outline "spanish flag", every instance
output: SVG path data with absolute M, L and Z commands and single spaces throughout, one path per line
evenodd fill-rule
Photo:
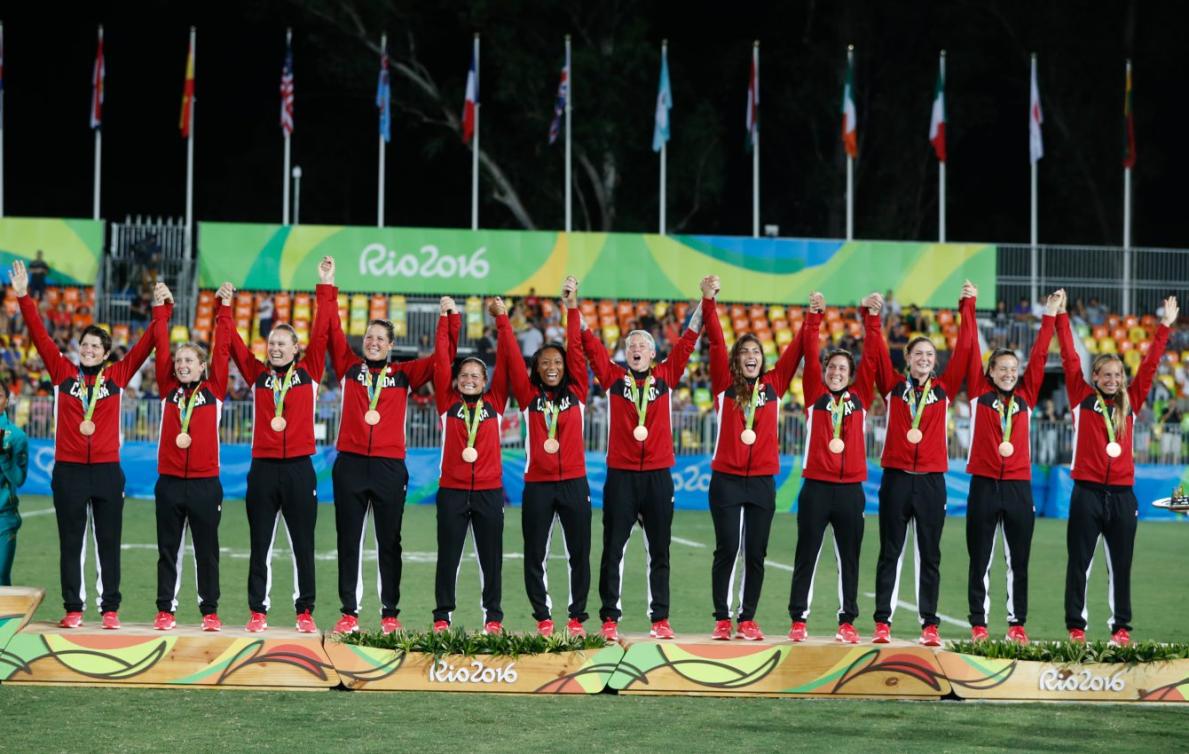
M 179 127 L 183 138 L 190 138 L 193 118 L 193 109 L 195 82 L 195 33 L 192 27 L 186 66 L 181 113 L 179 123 Z

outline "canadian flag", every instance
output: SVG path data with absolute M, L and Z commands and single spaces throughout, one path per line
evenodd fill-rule
M 464 108 L 462 116 L 462 136 L 463 142 L 469 144 L 474 136 L 476 117 L 476 110 L 478 98 L 478 85 L 475 56 L 473 55 L 467 78 Z
M 936 84 L 929 130 L 929 140 L 935 151 L 938 161 L 944 163 L 946 159 L 946 124 L 944 94 L 945 59 L 943 51 L 940 61 L 939 73 Z
M 844 147 L 847 154 L 852 159 L 857 157 L 857 120 L 855 104 L 853 96 L 853 52 L 848 52 L 847 66 L 843 97 L 841 134 Z

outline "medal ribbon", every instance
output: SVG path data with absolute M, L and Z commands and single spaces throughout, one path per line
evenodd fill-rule
M 842 421 L 845 414 L 845 405 L 849 398 L 849 391 L 844 391 L 841 396 L 836 398 L 832 396 L 830 401 L 827 407 L 831 414 L 834 439 L 839 439 L 841 435 Z
M 196 399 L 202 389 L 202 383 L 199 383 L 187 399 L 179 403 L 179 409 L 181 416 L 181 427 L 180 432 L 184 434 L 188 433 L 188 429 L 190 424 L 192 413 L 196 404 Z M 185 395 L 183 387 L 183 396 Z
M 760 380 L 757 378 L 753 387 L 751 398 L 743 407 L 745 423 L 746 429 L 751 430 L 753 427 L 760 388 Z
M 1101 411 L 1108 436 L 1108 441 L 1112 443 L 1116 442 L 1116 434 L 1113 420 L 1111 410 L 1101 393 L 1097 393 L 1097 401 Z
M 545 400 L 542 404 L 542 411 L 546 425 L 549 439 L 555 439 L 557 433 L 560 408 L 550 400 Z
M 386 372 L 386 368 L 379 374 L 377 374 L 374 381 L 375 385 L 373 390 L 373 377 L 369 368 L 365 364 L 363 369 L 365 380 L 365 385 L 369 399 L 369 410 L 375 410 L 382 391 L 384 377 L 382 372 Z
M 481 418 L 483 407 L 482 400 L 477 401 L 475 407 L 473 417 L 467 403 L 464 398 L 462 402 L 462 409 L 464 417 L 464 423 L 467 428 L 468 433 L 467 448 L 473 448 L 474 446 L 478 429 L 481 422 Z
M 648 405 L 648 396 L 654 383 L 653 377 L 650 373 L 645 382 L 643 391 L 637 386 L 634 377 L 629 374 L 629 390 L 632 400 L 636 407 L 638 415 L 638 426 L 644 426 L 645 422 Z
M 1006 412 L 1001 398 L 997 403 L 997 408 L 1001 421 L 1001 425 L 1003 440 L 1010 442 L 1012 434 L 1013 414 L 1015 403 L 1013 395 L 1009 400 L 1006 406 Z
M 295 369 L 295 364 L 291 364 L 285 375 L 282 386 L 278 387 L 277 381 L 275 372 L 273 375 L 273 390 L 275 410 L 275 417 L 281 417 L 283 413 L 283 406 L 286 395 L 291 387 Z
M 98 395 L 104 383 L 104 370 L 102 367 L 97 375 L 94 383 L 89 392 L 85 380 L 85 374 L 80 370 L 79 374 L 80 398 L 84 412 L 84 421 L 91 421 L 98 399 Z
M 931 376 L 924 383 L 919 401 L 918 400 L 910 378 L 909 379 L 907 395 L 905 401 L 908 406 L 912 420 L 912 429 L 918 429 L 926 405 L 926 401 L 931 389 Z

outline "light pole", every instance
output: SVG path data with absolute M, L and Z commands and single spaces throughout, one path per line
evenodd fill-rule
M 300 166 L 294 166 L 291 172 L 293 180 L 293 214 L 291 222 L 294 225 L 299 224 L 300 211 L 300 187 L 302 171 Z

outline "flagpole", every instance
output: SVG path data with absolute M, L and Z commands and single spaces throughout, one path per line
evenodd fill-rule
M 753 237 L 758 238 L 760 233 L 760 130 L 757 122 L 754 126 L 753 151 L 753 177 L 752 186 L 753 192 L 752 223 Z M 755 94 L 756 116 L 758 121 L 759 89 L 760 85 L 759 50 L 760 43 L 757 39 L 753 45 L 753 64 L 755 71 Z
M 187 255 L 192 255 L 193 245 L 193 173 L 194 157 L 196 94 L 196 84 L 195 93 L 190 97 L 189 116 L 189 123 L 187 145 L 186 188 L 186 213 L 185 217 L 186 231 Z M 193 66 L 193 74 L 196 82 L 196 27 L 192 26 L 190 30 L 190 48 Z
M 377 227 L 384 227 L 385 202 L 385 166 L 386 144 L 382 128 L 378 138 L 378 187 L 377 210 Z M 381 55 L 386 55 L 386 44 L 387 36 L 384 32 L 381 37 Z M 382 112 L 380 118 L 384 117 Z
M 659 234 L 664 235 L 666 232 L 666 172 L 667 150 L 667 140 L 661 144 L 660 155 L 660 174 L 659 178 L 660 182 L 659 203 Z M 667 39 L 662 41 L 662 65 L 665 66 L 667 59 Z
M 92 101 L 92 119 L 94 134 L 94 157 L 93 180 L 93 220 L 100 220 L 101 162 L 101 124 L 94 124 L 94 114 L 95 102 Z M 98 41 L 99 49 L 102 49 L 103 41 L 103 25 L 98 25 Z M 93 80 L 93 88 L 102 86 L 101 80 Z M 93 79 L 102 74 L 97 68 L 93 73 Z M 97 95 L 93 90 L 92 98 Z
M 1030 302 L 1036 302 L 1039 296 L 1038 233 L 1038 201 L 1037 196 L 1038 174 L 1038 160 L 1030 158 L 1030 296 Z M 1037 56 L 1034 52 L 1031 56 L 1030 100 L 1031 103 L 1031 82 L 1036 80 L 1036 72 Z
M 4 217 L 4 150 L 3 146 L 4 124 L 4 90 L 2 85 L 0 85 L 0 217 Z M 4 39 L 3 30 L 3 23 L 0 21 L 0 65 L 2 65 L 3 43 Z M 2 76 L 2 69 L 0 69 L 0 76 Z
M 472 205 L 471 218 L 471 230 L 478 230 L 479 224 L 479 175 L 480 115 L 481 103 L 478 96 L 479 88 L 479 72 L 480 35 L 475 32 L 473 43 L 474 72 L 476 101 L 474 106 L 475 110 L 475 120 L 472 144 L 472 165 L 471 200 Z
M 567 85 L 565 109 L 565 229 L 567 233 L 572 231 L 572 135 L 571 126 L 573 83 L 573 70 L 571 64 L 571 35 L 567 34 L 565 38 L 565 63 L 567 78 Z
M 283 168 L 282 175 L 283 197 L 282 226 L 291 224 L 290 206 L 291 142 L 289 130 L 282 127 L 283 135 Z M 286 29 L 286 64 L 288 64 L 288 57 L 291 47 L 292 32 L 291 27 Z M 282 109 L 286 105 L 282 101 Z
M 848 151 L 847 156 L 847 176 L 846 199 L 846 240 L 853 240 L 853 171 L 854 159 Z M 848 71 L 853 70 L 853 45 L 848 46 L 847 61 Z M 853 89 L 851 95 L 853 99 Z
M 939 236 L 939 243 L 946 243 L 946 164 L 945 160 L 939 160 Z M 943 107 L 944 105 L 945 61 L 946 53 L 943 49 L 940 54 L 940 74 L 942 83 L 942 87 Z
M 1125 148 L 1129 158 L 1124 168 L 1123 263 L 1122 283 L 1123 287 L 1123 315 L 1131 314 L 1131 251 L 1132 229 L 1132 168 L 1130 163 L 1134 161 L 1134 155 L 1131 151 L 1132 147 L 1131 132 L 1126 132 L 1125 137 Z M 1125 68 L 1125 105 L 1129 108 L 1131 104 L 1131 60 L 1127 58 Z M 1125 114 L 1129 119 L 1134 117 L 1133 112 L 1129 112 Z M 1130 129 L 1131 124 L 1129 120 L 1124 127 Z

